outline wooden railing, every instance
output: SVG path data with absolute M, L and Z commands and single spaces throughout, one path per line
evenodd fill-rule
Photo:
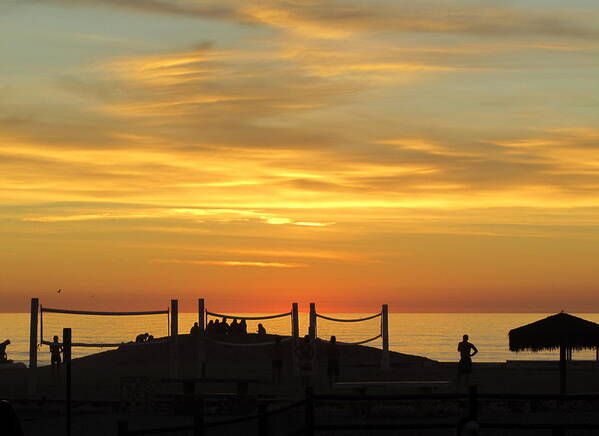
M 204 399 L 200 398 L 196 404 L 194 421 L 192 425 L 158 428 L 131 430 L 125 421 L 118 422 L 118 436 L 136 436 L 177 432 L 190 432 L 195 436 L 204 436 L 206 430 L 213 428 L 245 422 L 256 421 L 259 436 L 270 436 L 269 418 L 279 413 L 302 407 L 304 408 L 304 420 L 303 427 L 293 432 L 288 432 L 289 436 L 301 435 L 314 436 L 317 431 L 345 431 L 368 430 L 375 431 L 431 429 L 456 429 L 459 423 L 455 421 L 435 422 L 388 423 L 360 423 L 327 424 L 316 422 L 316 403 L 320 401 L 333 402 L 369 402 L 423 400 L 467 400 L 467 410 L 465 416 L 472 420 L 476 420 L 481 428 L 496 429 L 540 429 L 555 430 L 557 435 L 562 430 L 599 430 L 599 421 L 591 423 L 546 423 L 478 421 L 479 400 L 555 401 L 559 402 L 574 401 L 599 401 L 599 394 L 526 394 L 478 393 L 476 386 L 472 386 L 467 393 L 427 394 L 373 395 L 315 395 L 309 387 L 304 399 L 275 410 L 268 411 L 266 405 L 260 405 L 258 413 L 228 420 L 206 423 L 204 419 Z

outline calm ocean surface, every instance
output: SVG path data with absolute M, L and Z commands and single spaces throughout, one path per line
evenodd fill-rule
M 456 345 L 466 332 L 480 351 L 475 360 L 481 362 L 500 362 L 510 359 L 558 359 L 558 352 L 546 353 L 513 353 L 508 350 L 508 330 L 550 315 L 522 313 L 513 314 L 441 313 L 390 313 L 390 348 L 395 351 L 423 356 L 442 361 L 452 361 L 457 359 Z M 148 332 L 156 337 L 166 336 L 167 332 L 167 315 L 125 317 L 117 316 L 83 316 L 46 313 L 44 317 L 44 340 L 50 340 L 54 334 L 62 337 L 62 327 L 71 327 L 73 331 L 73 342 L 115 343 L 133 340 L 138 333 Z M 12 343 L 7 350 L 10 358 L 16 361 L 28 362 L 29 313 L 24 313 L 0 314 L 0 342 L 9 337 Z M 340 341 L 356 341 L 376 336 L 381 328 L 379 319 L 356 323 L 337 323 L 318 318 L 318 337 L 327 338 L 334 333 Z M 290 318 L 282 318 L 263 322 L 269 333 L 290 334 Z M 182 313 L 179 317 L 179 331 L 186 334 L 198 315 L 194 313 Z M 77 357 L 101 351 L 97 348 L 74 348 L 73 355 Z M 38 357 L 40 366 L 49 363 L 48 346 L 43 346 Z M 308 314 L 302 313 L 300 317 L 300 334 L 307 334 Z M 595 359 L 594 351 L 574 353 L 574 359 Z M 370 314 L 330 314 L 335 318 L 359 318 Z M 599 322 L 599 314 L 575 314 L 591 321 Z M 256 332 L 257 322 L 248 322 L 248 331 Z M 380 348 L 380 339 L 368 344 Z M 260 314 L 246 314 L 255 316 Z

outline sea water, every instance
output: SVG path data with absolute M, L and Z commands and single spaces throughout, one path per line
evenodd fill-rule
M 480 352 L 474 359 L 479 362 L 503 362 L 507 360 L 526 359 L 554 360 L 559 358 L 559 352 L 532 353 L 528 352 L 514 353 L 508 350 L 508 331 L 545 317 L 550 314 L 528 313 L 389 313 L 390 350 L 422 356 L 441 361 L 454 361 L 458 359 L 457 345 L 463 334 L 469 334 L 471 342 L 475 344 Z M 43 321 L 43 338 L 50 342 L 55 334 L 62 340 L 62 327 L 72 328 L 73 342 L 94 343 L 116 343 L 132 341 L 138 334 L 148 332 L 157 338 L 168 335 L 168 315 L 136 316 L 88 316 L 45 313 Z M 0 341 L 10 338 L 11 342 L 7 349 L 10 360 L 28 363 L 30 321 L 28 313 L 2 313 L 0 317 Z M 380 318 L 358 323 L 338 323 L 318 318 L 318 336 L 328 340 L 332 334 L 340 341 L 355 342 L 375 336 L 380 333 Z M 256 332 L 258 322 L 262 322 L 269 333 L 289 335 L 291 331 L 291 317 L 248 322 L 248 332 Z M 187 333 L 197 318 L 197 313 L 180 313 L 179 318 L 179 333 Z M 73 348 L 73 357 L 79 357 L 105 350 L 96 348 Z M 38 355 L 39 365 L 49 364 L 50 355 L 47 346 L 41 346 Z M 300 334 L 307 334 L 308 314 L 300 313 Z M 574 352 L 574 359 L 595 359 L 594 351 Z M 337 318 L 358 318 L 370 315 L 361 313 L 327 314 Z M 599 314 L 575 314 L 590 321 L 599 322 Z M 378 339 L 366 345 L 381 348 L 381 340 Z M 241 314 L 236 315 L 257 316 L 262 314 Z

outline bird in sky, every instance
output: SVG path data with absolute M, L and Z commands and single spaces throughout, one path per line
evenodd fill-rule
M 57 292 L 59 295 L 61 293 L 62 289 L 58 289 Z

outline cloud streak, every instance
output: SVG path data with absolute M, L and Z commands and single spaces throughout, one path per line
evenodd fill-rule
M 272 262 L 256 261 L 234 260 L 191 260 L 169 259 L 154 259 L 150 262 L 155 263 L 189 264 L 196 265 L 224 266 L 229 267 L 246 267 L 269 268 L 295 268 L 306 267 L 306 264 Z

